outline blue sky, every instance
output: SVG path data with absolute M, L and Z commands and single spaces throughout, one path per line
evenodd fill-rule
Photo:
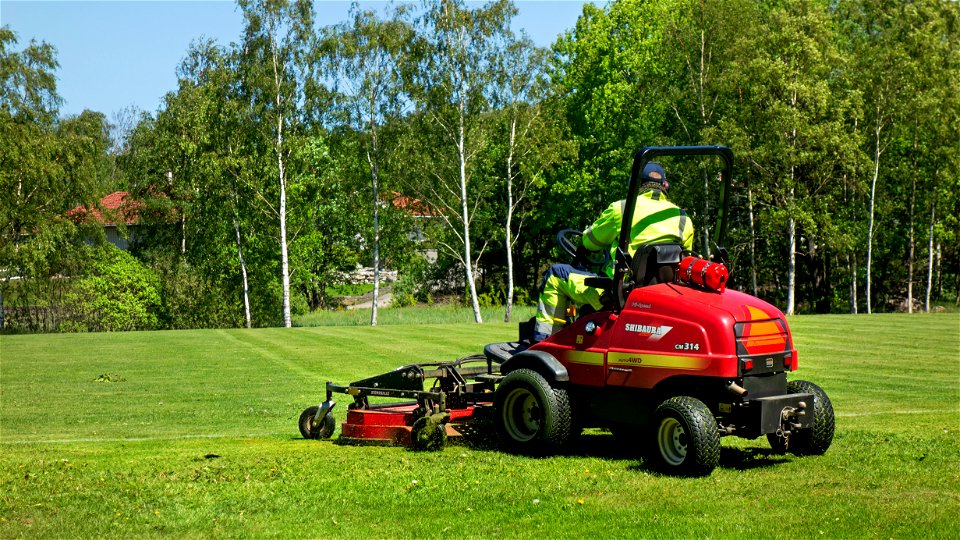
M 88 109 L 103 112 L 110 118 L 117 112 L 130 106 L 153 113 L 160 106 L 162 96 L 176 87 L 175 70 L 192 40 L 211 37 L 224 44 L 239 40 L 242 28 L 242 18 L 233 0 L 94 1 L 0 0 L 0 26 L 10 26 L 19 36 L 18 50 L 34 39 L 52 44 L 57 48 L 60 67 L 58 71 L 58 92 L 64 100 L 60 114 L 73 115 Z M 524 29 L 538 45 L 549 46 L 559 34 L 573 27 L 585 0 L 514 0 L 520 12 L 514 21 L 514 31 Z M 351 3 L 337 0 L 316 0 L 318 25 L 334 24 L 346 18 Z M 386 2 L 362 2 L 363 5 L 385 6 Z M 589 0 L 601 5 L 606 2 Z

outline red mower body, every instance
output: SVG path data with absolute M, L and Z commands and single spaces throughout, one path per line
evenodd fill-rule
M 797 354 L 783 314 L 777 308 L 755 297 L 733 290 L 720 293 L 674 283 L 635 289 L 629 296 L 622 311 L 618 314 L 602 312 L 582 317 L 563 330 L 529 349 L 547 352 L 566 367 L 572 384 L 599 387 L 611 386 L 642 389 L 653 389 L 670 378 L 685 376 L 711 377 L 732 379 L 766 371 L 791 371 L 797 368 Z

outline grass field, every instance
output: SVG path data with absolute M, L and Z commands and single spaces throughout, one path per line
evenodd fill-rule
M 791 318 L 801 369 L 795 377 L 816 381 L 830 394 L 838 416 L 835 443 L 825 456 L 800 458 L 770 454 L 764 440 L 725 439 L 720 465 L 710 477 L 691 479 L 661 476 L 648 470 L 633 449 L 617 447 L 610 435 L 591 430 L 565 455 L 535 460 L 494 451 L 453 445 L 438 453 L 417 453 L 397 448 L 360 448 L 300 439 L 295 422 L 302 409 L 321 400 L 326 379 L 344 383 L 410 362 L 449 359 L 479 351 L 484 343 L 513 338 L 516 327 L 500 323 L 411 325 L 101 334 L 0 336 L 0 537 L 307 537 L 388 538 L 401 537 L 674 538 L 683 537 L 766 538 L 956 538 L 960 529 L 960 314 L 933 315 L 815 316 Z
M 447 304 L 431 306 L 422 305 L 399 308 L 388 307 L 378 309 L 378 325 L 413 325 L 436 324 L 471 323 L 475 321 L 472 308 L 456 305 Z M 320 310 L 294 317 L 293 324 L 298 327 L 333 326 L 369 326 L 372 311 L 368 308 L 352 310 Z M 481 307 L 482 322 L 498 322 L 504 319 L 504 307 Z M 529 319 L 535 314 L 535 306 L 514 306 L 511 320 L 518 321 Z

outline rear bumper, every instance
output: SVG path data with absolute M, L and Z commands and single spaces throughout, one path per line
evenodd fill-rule
M 784 430 L 809 428 L 813 426 L 814 420 L 813 394 L 804 393 L 771 396 L 744 400 L 738 408 L 734 422 L 736 426 L 735 434 L 742 437 L 751 438 Z

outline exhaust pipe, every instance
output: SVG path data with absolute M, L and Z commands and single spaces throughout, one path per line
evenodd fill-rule
M 729 381 L 725 388 L 732 393 L 741 397 L 746 396 L 748 392 L 746 389 L 739 385 L 734 381 Z

